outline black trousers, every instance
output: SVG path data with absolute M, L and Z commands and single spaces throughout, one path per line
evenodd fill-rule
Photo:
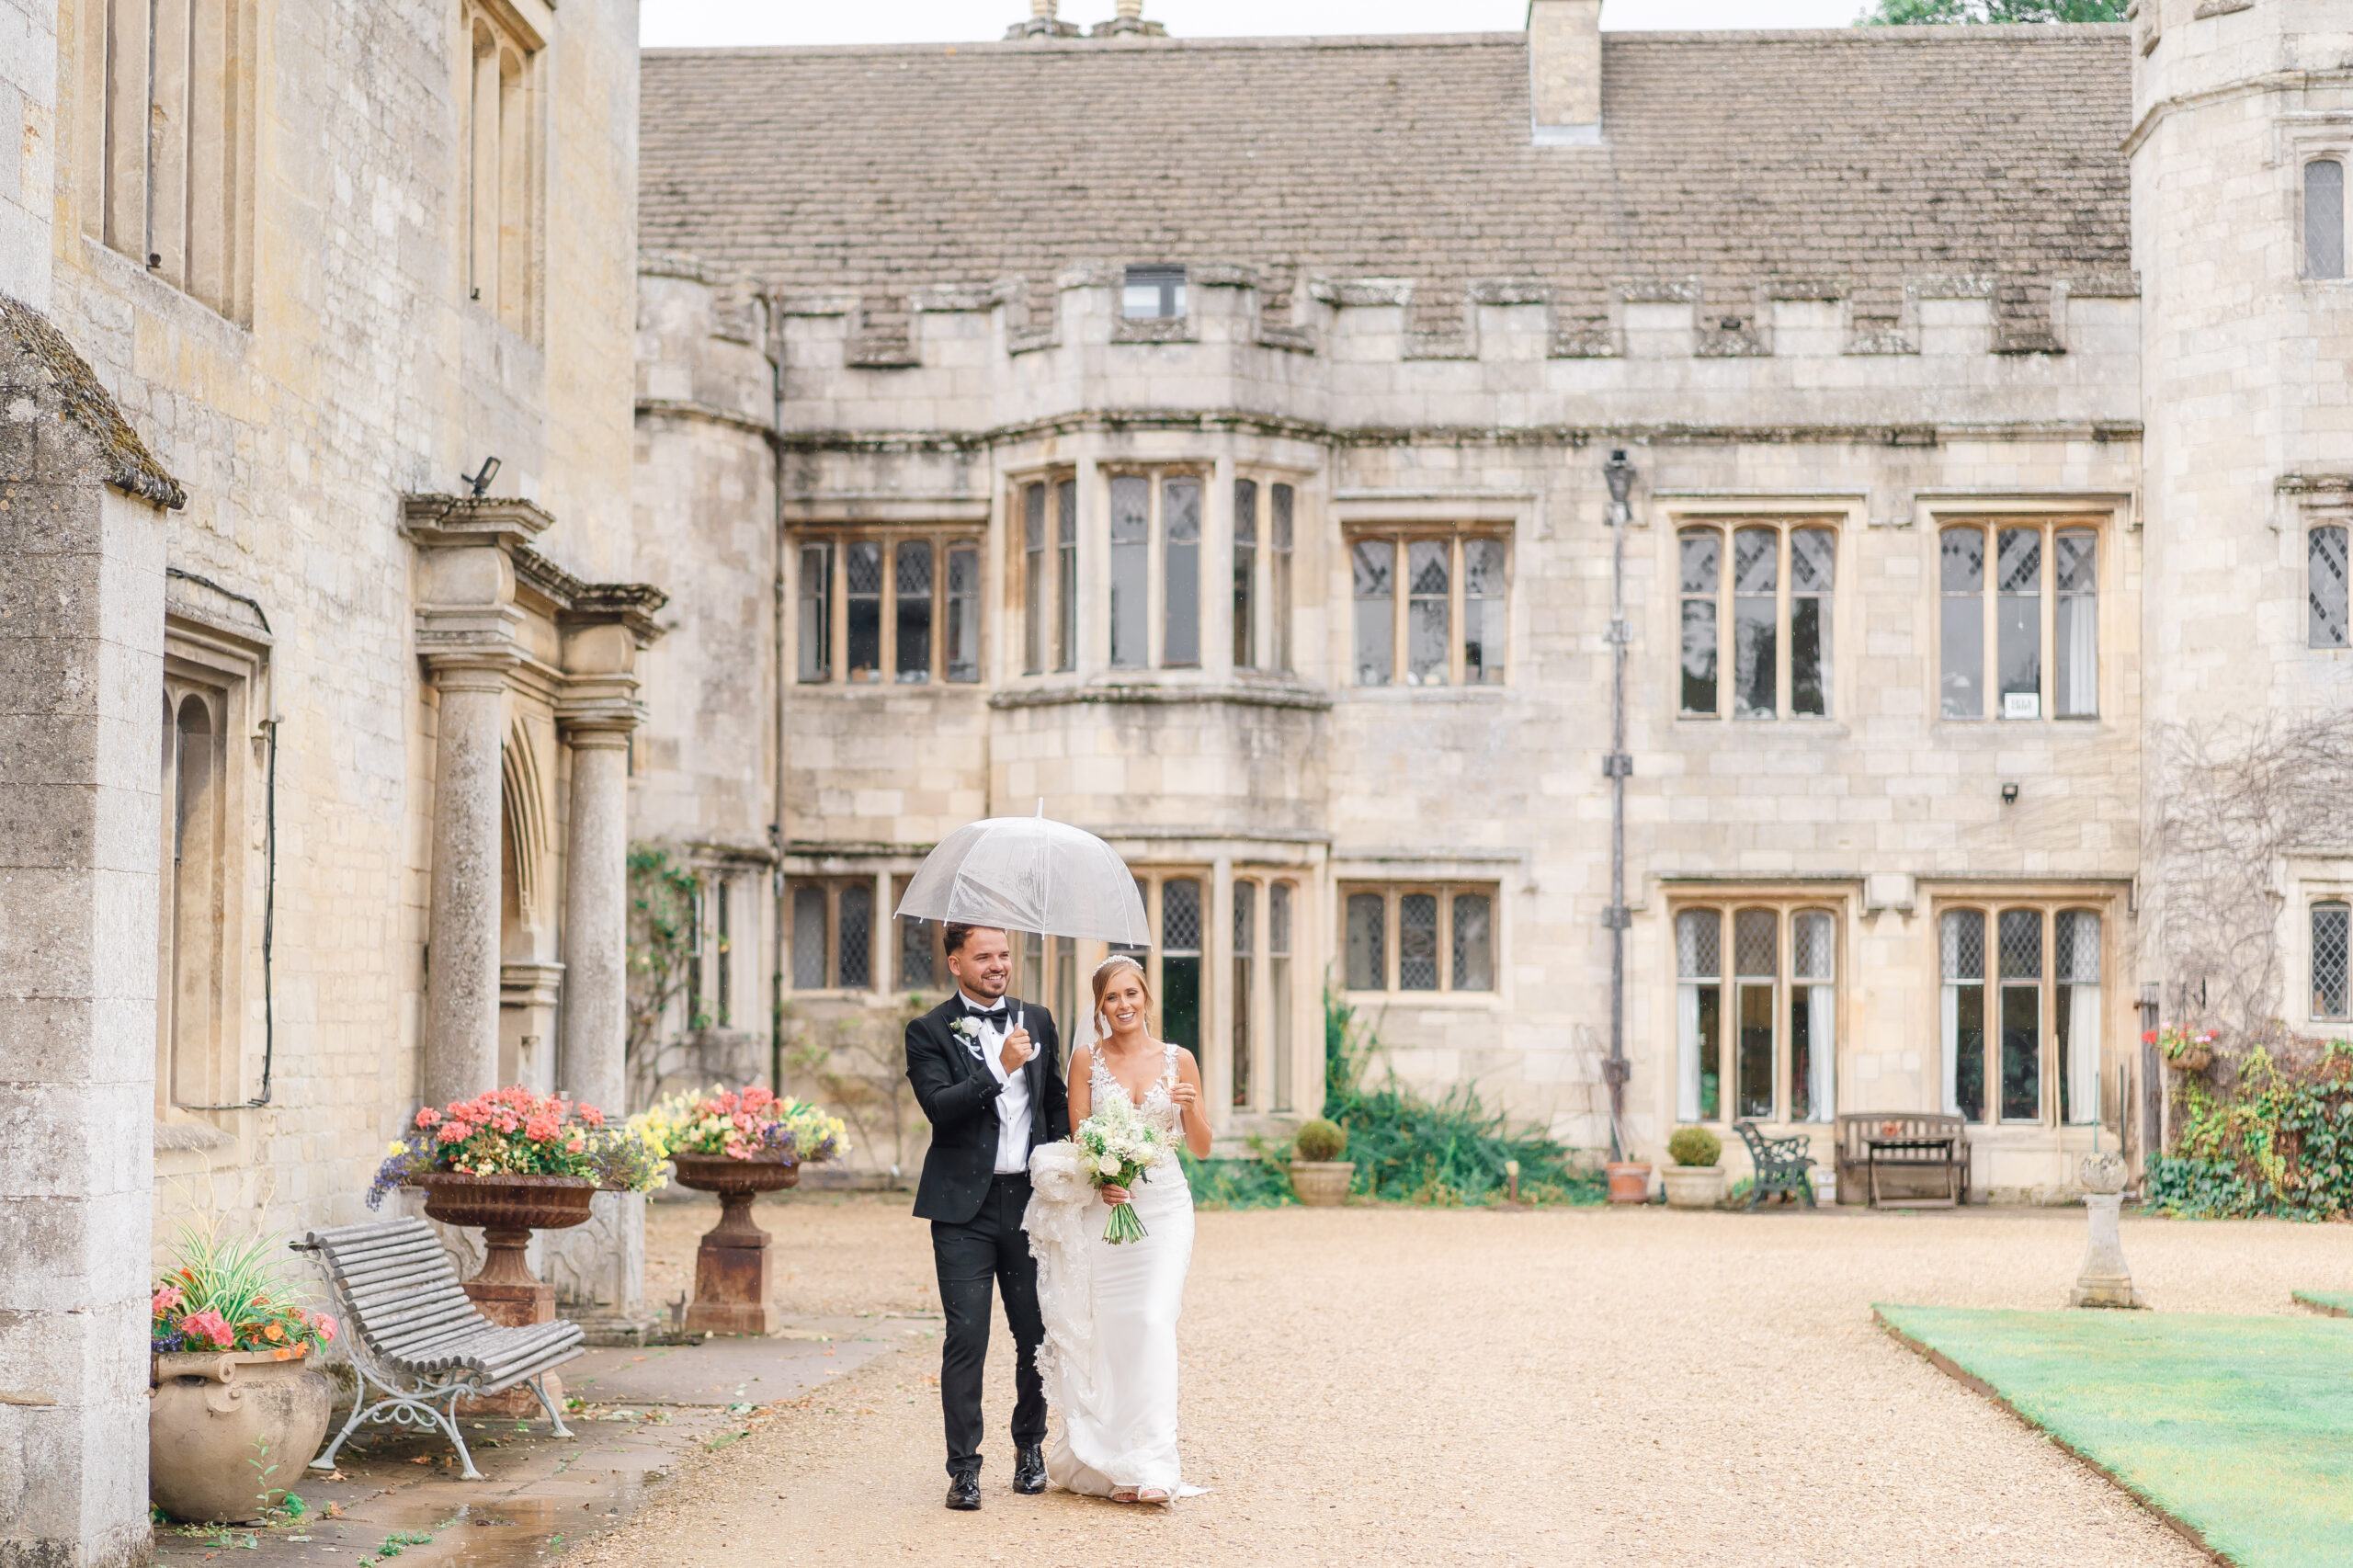
M 964 1223 L 932 1221 L 936 1267 L 946 1324 L 940 1387 L 949 1473 L 979 1470 L 984 1425 L 982 1406 L 984 1366 L 991 1327 L 991 1284 L 995 1282 L 1017 1346 L 1016 1403 L 1010 1433 L 1017 1448 L 1041 1444 L 1046 1437 L 1048 1410 L 1035 1358 L 1044 1333 L 1037 1292 L 1036 1267 L 1021 1221 L 1032 1189 L 1027 1174 L 995 1176 L 978 1215 Z

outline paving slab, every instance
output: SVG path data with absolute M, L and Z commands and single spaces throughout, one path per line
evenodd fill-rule
M 826 1318 L 794 1320 L 772 1337 L 715 1336 L 686 1345 L 593 1350 L 563 1369 L 574 1395 L 595 1404 L 715 1406 L 767 1403 L 802 1393 L 897 1346 L 919 1340 L 938 1340 L 940 1330 L 935 1319 L 895 1318 Z

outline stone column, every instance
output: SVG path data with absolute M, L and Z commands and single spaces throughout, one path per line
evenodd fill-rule
M 146 1324 L 152 1203 L 165 533 L 159 509 L 182 501 L 63 338 L 30 310 L 0 295 L 0 471 L 10 498 L 0 518 L 0 1562 L 113 1568 L 149 1561 Z M 61 407 L 60 382 L 81 401 Z
M 608 723 L 565 725 L 572 764 L 565 874 L 563 946 L 565 967 L 560 1085 L 568 1095 L 617 1117 L 628 1111 L 626 1064 L 627 828 L 626 801 L 629 730 Z
M 485 655 L 437 655 L 432 661 L 439 694 L 428 935 L 428 964 L 422 1095 L 426 1104 L 438 1105 L 498 1087 L 500 991 L 502 755 L 505 723 L 506 673 L 513 659 Z

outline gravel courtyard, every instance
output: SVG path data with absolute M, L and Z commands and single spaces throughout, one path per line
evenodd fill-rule
M 1188 1480 L 1213 1489 L 1167 1512 L 1009 1491 L 1009 1346 L 1001 1320 L 992 1346 L 985 1507 L 976 1516 L 944 1511 L 935 1338 L 884 1356 L 700 1461 L 636 1519 L 572 1559 L 594 1564 L 684 1564 L 752 1551 L 831 1564 L 991 1562 L 1657 1564 L 1661 1563 L 2188 1565 L 2211 1562 L 2099 1477 L 1888 1340 L 1869 1320 L 1875 1301 L 2051 1309 L 2063 1303 L 2084 1243 L 2081 1210 L 1732 1215 L 1584 1210 L 1510 1213 L 1350 1209 L 1202 1214 L 1184 1321 L 1183 1448 Z M 935 1312 L 926 1226 L 907 1217 L 904 1198 L 791 1196 L 759 1210 L 779 1249 L 779 1304 L 807 1315 Z M 2336 1227 L 2126 1221 L 2124 1244 L 2142 1288 L 2160 1310 L 2288 1313 L 2291 1289 L 2353 1285 L 2353 1237 Z M 650 1241 L 656 1288 L 681 1289 L 710 1208 L 659 1204 Z

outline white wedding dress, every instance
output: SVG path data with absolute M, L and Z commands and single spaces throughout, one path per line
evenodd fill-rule
M 1049 1477 L 1068 1491 L 1103 1497 L 1121 1489 L 1160 1489 L 1172 1498 L 1203 1490 L 1182 1485 L 1176 1438 L 1178 1382 L 1176 1332 L 1194 1236 L 1194 1207 L 1184 1174 L 1174 1159 L 1131 1188 L 1133 1207 L 1147 1233 L 1140 1240 L 1112 1245 L 1101 1239 L 1110 1213 L 1078 1167 L 1073 1144 L 1041 1145 L 1032 1155 L 1033 1196 L 1024 1220 L 1039 1266 L 1039 1294 L 1046 1334 L 1038 1359 L 1049 1402 L 1062 1420 L 1045 1457 Z M 1180 1112 L 1168 1097 L 1164 1078 L 1148 1090 L 1138 1110 L 1176 1147 L 1182 1138 Z M 1090 1052 L 1092 1102 L 1128 1094 L 1094 1051 Z M 1176 1074 L 1176 1047 L 1167 1047 L 1166 1074 Z

